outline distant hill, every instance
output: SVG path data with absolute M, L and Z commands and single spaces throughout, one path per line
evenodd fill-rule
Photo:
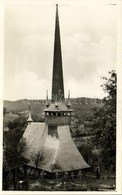
M 4 103 L 4 107 L 8 110 L 6 111 L 16 113 L 26 111 L 28 110 L 28 103 L 32 104 L 31 105 L 32 114 L 33 113 L 38 113 L 42 112 L 45 108 L 45 104 L 43 103 L 41 103 L 35 100 L 36 101 L 30 100 L 23 100 L 11 101 L 5 100 Z
M 42 113 L 45 108 L 45 100 L 30 100 L 25 99 L 21 100 L 13 101 L 4 100 L 4 107 L 6 107 L 7 111 L 10 112 L 16 113 L 21 112 L 27 111 L 28 109 L 28 103 L 32 104 L 31 105 L 32 114 L 35 114 Z M 79 98 L 71 98 L 71 102 L 73 110 L 78 112 L 79 113 L 89 114 L 91 108 L 95 106 L 99 106 L 101 102 L 101 100 L 100 99 L 88 98 L 83 97 Z
M 5 100 L 4 102 L 4 106 L 7 110 L 9 112 L 20 112 L 28 109 L 28 105 L 23 103 L 23 100 L 11 101 Z

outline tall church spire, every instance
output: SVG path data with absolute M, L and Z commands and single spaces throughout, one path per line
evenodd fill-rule
M 53 66 L 53 70 L 52 87 L 52 100 L 53 102 L 56 98 L 57 95 L 57 101 L 64 100 L 64 90 L 63 77 L 62 60 L 61 49 L 60 32 L 59 21 L 58 10 L 58 6 L 56 3 L 56 15 L 55 28 L 55 32 L 54 49 Z

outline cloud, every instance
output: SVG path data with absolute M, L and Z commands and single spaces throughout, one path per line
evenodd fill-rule
M 66 81 L 65 92 L 65 96 L 67 96 L 68 90 L 71 89 L 70 91 L 71 93 L 71 97 L 89 97 L 93 98 L 96 97 L 101 98 L 105 95 L 101 87 L 100 86 L 101 82 L 100 77 L 98 81 L 97 75 L 91 83 L 89 79 L 88 79 L 85 81 L 83 81 L 83 80 L 79 82 L 80 81 L 78 81 L 73 78 L 69 78 L 67 82 Z
M 42 78 L 49 76 L 52 62 L 53 60 L 53 54 L 52 45 L 53 43 L 50 35 L 47 34 L 43 35 L 42 35 L 38 33 L 34 33 L 22 38 L 24 39 L 22 39 L 20 42 L 19 50 L 17 56 L 18 54 L 18 59 L 17 63 L 18 68 L 21 67 L 21 70 L 29 70 L 37 74 Z
M 100 41 L 96 43 L 97 42 L 92 41 L 91 36 L 86 34 L 85 38 L 83 38 L 82 34 L 75 35 L 64 40 L 64 47 L 65 49 L 63 53 L 64 61 L 65 62 L 64 67 L 65 71 L 65 75 L 69 75 L 77 80 L 88 80 L 89 78 L 90 82 L 96 75 L 105 76 L 109 70 L 117 68 L 116 67 L 116 42 L 115 38 L 111 36 L 103 37 Z
M 117 40 L 116 27 L 116 6 L 108 6 L 105 4 L 94 3 L 94 5 L 83 1 L 82 5 L 72 4 L 68 6 L 59 6 L 59 14 L 61 38 L 64 79 L 65 89 L 70 89 L 71 91 L 72 97 L 81 96 L 102 96 L 103 94 L 100 87 L 101 82 L 100 77 L 102 76 L 106 76 L 108 71 L 116 68 L 116 50 L 117 52 L 116 44 Z M 28 98 L 44 98 L 44 93 L 40 94 L 40 91 L 51 90 L 52 73 L 53 63 L 54 37 L 55 13 L 55 7 L 51 5 L 49 6 L 19 6 L 7 7 L 6 11 L 5 28 L 5 51 L 4 84 L 4 93 L 5 99 Z
M 40 79 L 35 73 L 27 71 L 25 71 L 21 74 L 17 73 L 15 74 L 13 79 L 12 82 L 8 83 L 8 87 L 6 89 L 6 86 L 4 89 L 6 90 L 5 93 L 6 94 L 5 99 L 9 99 L 6 97 L 10 97 L 8 98 L 14 100 L 19 99 L 23 99 L 24 97 L 30 99 L 41 99 L 41 98 L 45 99 L 46 95 L 46 89 L 52 89 L 51 88 L 51 83 L 49 79 L 48 78 L 44 78 Z M 12 84 L 12 88 L 8 88 L 10 87 Z M 49 91 L 49 97 L 50 95 L 50 90 Z

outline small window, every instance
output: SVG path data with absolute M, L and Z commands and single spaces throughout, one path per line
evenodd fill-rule
M 48 126 L 48 135 L 52 136 L 50 137 L 54 137 L 58 138 L 57 126 Z

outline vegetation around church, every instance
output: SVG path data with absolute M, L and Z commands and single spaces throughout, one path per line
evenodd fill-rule
M 95 135 L 92 140 L 94 145 L 97 147 L 95 148 L 101 149 L 100 156 L 100 162 L 106 169 L 110 169 L 110 168 L 115 170 L 116 162 L 116 99 L 117 81 L 117 77 L 115 71 L 111 71 L 110 73 L 109 71 L 110 77 L 108 78 L 103 78 L 105 81 L 106 82 L 102 85 L 103 89 L 107 94 L 108 95 L 104 98 L 102 107 L 98 108 L 94 108 L 94 115 L 92 119 L 93 123 L 92 124 L 92 128 L 95 132 Z
M 109 78 L 103 78 L 104 84 L 100 87 L 102 87 L 105 93 L 105 97 L 102 101 L 102 104 L 85 104 L 87 105 L 79 104 L 74 104 L 72 105 L 74 113 L 72 122 L 71 127 L 71 133 L 74 140 L 79 150 L 84 158 L 91 166 L 91 174 L 95 174 L 95 167 L 98 163 L 100 165 L 102 172 L 100 174 L 104 176 L 105 172 L 115 175 L 116 159 L 116 98 L 117 78 L 116 71 L 112 71 L 108 73 L 110 74 Z M 26 140 L 22 140 L 20 144 L 18 145 L 20 141 L 24 131 L 27 125 L 27 117 L 28 113 L 25 109 L 24 112 L 17 109 L 13 111 L 8 109 L 6 104 L 3 111 L 4 119 L 4 131 L 3 135 L 4 141 L 3 140 L 4 146 L 4 155 L 3 164 L 5 167 L 5 171 L 12 169 L 16 166 L 16 163 L 26 163 L 28 159 L 23 159 L 21 155 L 23 151 L 26 146 Z M 43 114 L 39 113 L 39 114 L 32 113 L 33 121 L 43 122 L 44 120 Z M 17 116 L 16 119 L 10 120 L 6 119 L 6 115 L 8 118 L 8 114 L 12 114 Z M 38 164 L 42 156 L 38 155 L 36 159 L 33 156 L 33 160 Z M 24 104 L 24 108 L 28 106 Z M 42 108 L 45 106 L 43 104 Z

